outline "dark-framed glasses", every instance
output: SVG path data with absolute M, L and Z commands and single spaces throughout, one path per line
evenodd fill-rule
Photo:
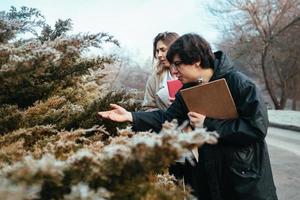
M 175 63 L 174 61 L 172 65 L 171 65 L 173 69 L 179 70 L 181 65 L 183 62 L 181 61 L 175 61 Z

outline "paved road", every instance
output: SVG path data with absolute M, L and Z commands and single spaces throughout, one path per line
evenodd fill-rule
M 268 133 L 267 140 L 270 156 L 273 173 L 274 178 L 277 189 L 277 193 L 279 200 L 300 200 L 300 132 L 296 132 L 282 129 L 274 128 L 270 127 Z

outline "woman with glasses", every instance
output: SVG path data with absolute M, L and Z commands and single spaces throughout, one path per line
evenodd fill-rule
M 157 35 L 154 39 L 153 44 L 153 57 L 155 61 L 155 67 L 154 71 L 147 81 L 145 90 L 144 99 L 142 106 L 142 110 L 147 111 L 156 110 L 160 109 L 165 111 L 171 103 L 169 97 L 167 85 L 167 80 L 175 79 L 176 75 L 172 71 L 170 67 L 170 63 L 168 61 L 166 57 L 167 52 L 169 47 L 179 36 L 176 32 L 162 32 Z
M 275 188 L 267 146 L 265 139 L 268 127 L 268 116 L 267 109 L 260 92 L 253 81 L 244 74 L 238 71 L 235 66 L 225 54 L 220 51 L 213 53 L 209 45 L 204 38 L 196 34 L 185 34 L 176 40 L 170 47 L 166 58 L 174 65 L 176 75 L 180 81 L 184 84 L 183 88 L 187 88 L 196 84 L 200 78 L 204 83 L 224 78 L 226 81 L 230 90 L 238 112 L 238 118 L 232 119 L 218 119 L 205 116 L 199 113 L 189 112 L 181 94 L 177 93 L 176 98 L 170 107 L 166 111 L 138 112 L 129 112 L 117 105 L 112 104 L 112 110 L 97 113 L 103 117 L 115 121 L 122 122 L 126 121 L 133 122 L 132 130 L 137 131 L 153 130 L 157 132 L 161 130 L 163 123 L 167 120 L 177 119 L 179 124 L 188 119 L 194 124 L 199 124 L 211 131 L 215 131 L 219 134 L 218 143 L 214 145 L 209 144 L 205 144 L 199 148 L 199 161 L 196 166 L 197 168 L 196 173 L 184 180 L 193 188 L 193 194 L 202 200 L 278 200 Z

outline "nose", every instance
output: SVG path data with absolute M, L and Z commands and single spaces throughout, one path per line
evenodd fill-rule
M 174 67 L 172 63 L 171 68 L 172 75 L 173 74 L 177 76 L 179 72 L 179 70 L 175 67 Z
M 158 58 L 161 58 L 163 55 L 162 51 L 158 51 L 158 55 L 157 53 Z

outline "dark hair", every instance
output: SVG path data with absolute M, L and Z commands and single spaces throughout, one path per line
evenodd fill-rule
M 161 32 L 163 33 L 159 33 L 154 39 L 153 44 L 153 57 L 156 58 L 156 48 L 158 41 L 162 41 L 165 45 L 169 46 L 172 43 L 178 38 L 179 38 L 179 35 L 177 33 L 173 32 Z
M 167 58 L 168 60 L 172 65 L 175 54 L 176 56 L 177 53 L 181 60 L 184 64 L 193 64 L 200 61 L 201 63 L 201 67 L 204 68 L 214 68 L 214 63 L 215 57 L 208 42 L 205 39 L 198 35 L 193 33 L 189 33 L 184 35 L 180 37 L 170 46 L 168 51 L 167 54 Z

